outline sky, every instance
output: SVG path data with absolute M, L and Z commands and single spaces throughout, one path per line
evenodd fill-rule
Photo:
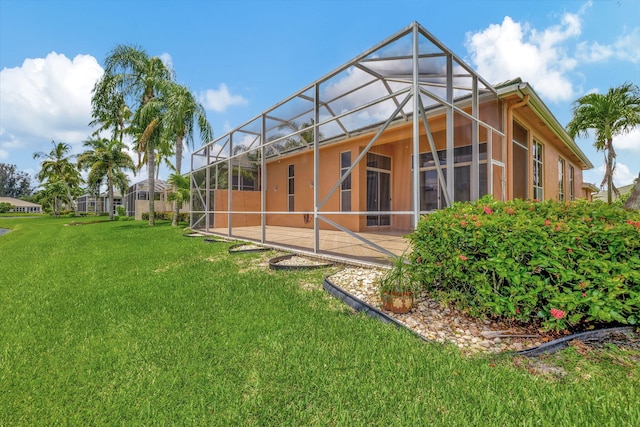
M 35 175 L 40 168 L 32 153 L 51 150 L 51 141 L 69 143 L 73 153 L 83 152 L 82 144 L 91 134 L 90 100 L 92 88 L 103 72 L 103 61 L 115 46 L 123 44 L 141 47 L 151 56 L 158 56 L 175 71 L 177 81 L 189 87 L 205 108 L 216 138 L 244 123 L 373 46 L 416 21 L 492 84 L 519 77 L 530 83 L 562 125 L 569 123 L 573 101 L 588 93 L 603 93 L 626 82 L 640 84 L 640 0 L 324 0 L 109 0 L 0 0 L 0 163 L 15 164 L 19 170 Z M 613 140 L 617 155 L 616 186 L 630 184 L 640 171 L 640 127 Z M 604 171 L 603 153 L 594 151 L 593 134 L 576 142 L 596 167 L 584 173 L 584 181 L 600 185 Z M 133 181 L 147 177 L 144 168 Z M 161 179 L 169 174 L 164 167 Z

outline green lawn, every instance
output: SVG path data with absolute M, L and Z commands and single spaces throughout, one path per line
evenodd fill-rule
M 540 363 L 510 356 L 463 356 L 452 346 L 424 343 L 411 334 L 351 311 L 322 291 L 322 271 L 298 273 L 273 272 L 260 265 L 267 255 L 261 253 L 228 255 L 226 243 L 204 244 L 200 238 L 182 238 L 182 231 L 162 222 L 152 229 L 143 222 L 117 222 L 65 227 L 73 218 L 42 218 L 28 219 L 0 218 L 0 228 L 12 228 L 11 232 L 0 237 L 0 426 L 27 425 L 367 425 L 444 425 L 448 426 L 519 425 L 640 425 L 640 369 L 631 356 L 619 349 L 594 358 L 571 349 L 541 361 L 564 366 L 565 376 L 539 373 Z

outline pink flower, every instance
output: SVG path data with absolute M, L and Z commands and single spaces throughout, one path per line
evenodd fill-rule
M 520 309 L 518 308 L 516 308 L 516 314 L 520 314 Z
M 493 210 L 488 206 L 484 206 L 484 210 L 485 214 L 489 215 L 493 213 Z
M 506 210 L 507 214 L 512 215 L 516 214 L 515 213 L 515 210 L 511 208 L 507 208 Z
M 574 251 L 571 249 L 567 249 L 568 254 L 569 253 L 572 253 Z
M 587 296 L 585 292 L 582 292 L 582 297 L 586 297 Z
M 467 257 L 463 255 L 459 255 L 459 258 L 463 261 L 467 261 L 468 259 Z
M 547 220 L 544 221 L 544 225 L 546 226 L 550 226 L 551 225 L 551 221 L 547 219 Z
M 468 225 L 468 222 L 464 220 L 460 222 L 460 224 L 463 228 L 464 227 Z
M 553 309 L 550 309 L 550 313 L 553 317 L 557 319 L 561 319 L 565 317 L 566 316 L 566 312 L 555 308 L 551 308 Z

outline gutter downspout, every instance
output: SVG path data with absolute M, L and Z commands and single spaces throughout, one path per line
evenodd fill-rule
M 506 199 L 510 201 L 513 197 L 513 110 L 527 105 L 531 96 L 527 94 L 518 102 L 507 107 L 507 147 L 506 153 L 507 157 L 506 165 L 507 183 L 507 190 Z M 518 94 L 522 93 L 519 85 L 518 90 Z

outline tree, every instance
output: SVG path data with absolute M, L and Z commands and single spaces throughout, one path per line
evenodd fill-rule
M 56 143 L 52 140 L 53 149 L 49 153 L 41 152 L 34 152 L 33 159 L 44 159 L 41 163 L 41 169 L 37 175 L 37 179 L 42 183 L 51 183 L 49 184 L 59 183 L 65 189 L 66 195 L 66 200 L 69 204 L 70 208 L 78 215 L 74 195 L 77 191 L 82 181 L 79 171 L 74 162 L 71 161 L 73 156 L 68 155 L 70 147 L 67 143 Z
M 567 126 L 567 130 L 572 139 L 577 136 L 588 137 L 590 129 L 594 131 L 595 139 L 594 146 L 599 151 L 603 151 L 605 160 L 605 173 L 601 186 L 607 183 L 608 203 L 612 203 L 612 196 L 614 192 L 619 195 L 618 191 L 613 182 L 613 177 L 616 165 L 616 155 L 613 143 L 613 138 L 618 135 L 626 134 L 640 124 L 640 90 L 637 85 L 626 83 L 618 87 L 610 88 L 606 94 L 600 94 L 594 93 L 585 95 L 574 102 L 573 117 Z
M 624 209 L 629 209 L 640 210 L 640 175 L 635 180 L 635 185 L 632 191 L 624 205 Z
M 174 216 L 172 221 L 172 225 L 176 226 L 178 222 L 177 219 L 180 212 L 180 208 L 186 200 L 190 200 L 190 184 L 189 177 L 174 173 L 169 176 L 168 183 L 172 185 L 172 190 L 168 196 L 168 200 L 173 201 L 177 208 L 174 212 Z
M 176 83 L 171 83 L 165 95 L 166 111 L 163 117 L 164 125 L 164 132 L 166 141 L 171 141 L 175 152 L 175 175 L 180 176 L 183 152 L 183 143 L 189 147 L 193 147 L 194 132 L 197 127 L 202 141 L 207 142 L 212 139 L 213 134 L 211 126 L 206 117 L 206 113 L 204 108 L 195 98 L 187 87 Z M 176 200 L 174 204 L 174 212 L 172 225 L 177 227 L 179 210 L 182 203 Z M 189 183 L 187 180 L 187 188 L 189 188 Z
M 107 188 L 109 200 L 109 218 L 113 221 L 114 191 L 114 187 L 117 183 L 123 195 L 127 186 L 124 170 L 134 170 L 135 166 L 130 156 L 124 151 L 125 145 L 117 140 L 110 140 L 103 138 L 85 140 L 84 146 L 90 148 L 78 156 L 78 164 L 81 169 L 89 169 L 88 182 L 90 190 L 98 195 L 101 186 L 106 179 Z M 125 176 L 125 182 L 123 183 L 121 177 Z
M 15 165 L 0 163 L 0 196 L 19 198 L 30 196 L 32 193 L 31 178 L 27 173 L 19 171 Z
M 51 211 L 55 216 L 59 216 L 62 206 L 62 202 L 65 198 L 66 190 L 65 186 L 59 181 L 45 182 L 35 196 L 35 201 L 43 206 L 43 209 Z
M 151 57 L 141 48 L 124 45 L 118 45 L 110 52 L 105 60 L 105 72 L 103 76 L 95 85 L 92 100 L 92 106 L 98 111 L 112 110 L 109 106 L 117 105 L 118 101 L 111 101 L 112 97 L 122 96 L 124 100 L 132 103 L 134 113 L 132 124 L 138 131 L 139 138 L 136 144 L 139 154 L 144 153 L 144 159 L 148 169 L 148 177 L 150 186 L 149 209 L 149 225 L 153 226 L 155 222 L 154 202 L 155 176 L 155 154 L 156 146 L 159 142 L 161 115 L 164 109 L 158 99 L 165 92 L 168 85 L 173 79 L 173 73 L 163 63 L 159 57 L 155 56 Z

